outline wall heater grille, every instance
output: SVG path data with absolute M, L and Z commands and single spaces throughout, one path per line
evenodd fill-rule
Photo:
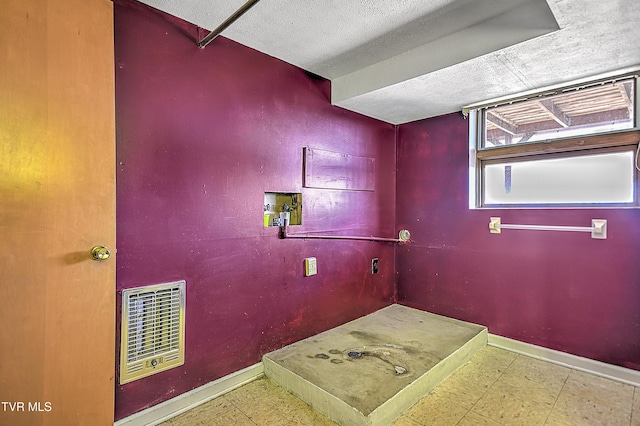
M 127 289 L 122 291 L 121 353 L 120 362 L 120 385 L 184 364 L 185 287 L 186 281 L 179 281 L 170 283 Z

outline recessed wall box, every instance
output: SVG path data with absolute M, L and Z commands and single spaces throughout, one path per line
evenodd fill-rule
M 266 192 L 264 195 L 263 207 L 264 215 L 264 227 L 281 226 L 280 220 L 281 216 L 287 217 L 288 221 L 287 226 L 292 225 L 302 225 L 302 193 L 271 192 Z

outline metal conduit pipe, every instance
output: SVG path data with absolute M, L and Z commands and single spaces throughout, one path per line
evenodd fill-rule
M 324 239 L 347 240 L 375 241 L 382 242 L 405 242 L 399 239 L 388 238 L 374 237 L 345 236 L 321 235 L 311 235 L 289 234 L 284 234 L 284 239 L 292 239 L 290 238 L 299 239 Z
M 366 237 L 356 236 L 347 236 L 325 235 L 292 234 L 288 234 L 286 225 L 281 225 L 279 235 L 281 239 L 322 239 L 345 240 L 354 240 L 371 241 L 384 242 L 405 243 L 410 240 L 410 234 L 408 230 L 401 230 L 399 233 L 399 238 Z
M 202 49 L 205 47 L 223 31 L 233 23 L 257 3 L 261 0 L 249 0 L 233 14 L 215 29 L 200 41 L 196 44 Z

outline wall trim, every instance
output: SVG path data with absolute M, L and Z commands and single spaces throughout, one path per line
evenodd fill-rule
M 226 393 L 243 385 L 261 377 L 264 373 L 264 368 L 262 362 L 256 364 L 235 372 L 195 389 L 122 419 L 114 423 L 114 426 L 152 426 L 157 425 Z
M 261 362 L 230 374 L 200 387 L 115 422 L 113 426 L 155 426 L 254 380 L 264 375 L 264 366 Z M 488 338 L 488 345 L 574 369 L 634 386 L 640 386 L 640 371 L 617 366 L 516 340 L 489 333 Z
M 567 367 L 634 386 L 640 386 L 640 371 L 605 363 L 598 361 L 543 347 L 500 336 L 489 333 L 488 340 L 488 345 L 549 362 Z

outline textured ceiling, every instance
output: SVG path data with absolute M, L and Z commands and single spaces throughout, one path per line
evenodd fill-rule
M 635 0 L 330 0 L 262 0 L 223 32 L 223 36 L 332 80 L 332 104 L 395 124 L 403 123 L 459 110 L 466 105 L 616 71 L 640 67 L 640 1 Z M 142 0 L 142 2 L 211 31 L 244 4 L 246 0 Z

